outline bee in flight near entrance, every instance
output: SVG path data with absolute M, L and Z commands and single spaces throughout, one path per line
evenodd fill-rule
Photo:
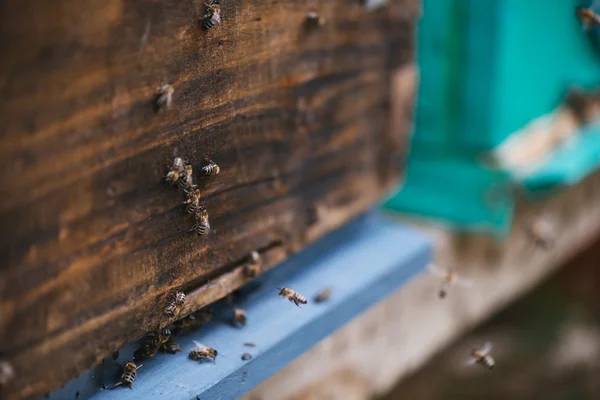
M 189 354 L 189 358 L 193 360 L 199 361 L 201 362 L 207 359 L 215 360 L 218 354 L 217 350 L 206 346 L 196 341 L 192 342 L 197 346 L 191 350 Z
M 202 19 L 201 25 L 203 29 L 207 30 L 221 23 L 220 11 L 220 4 L 219 0 L 213 0 L 208 3 L 203 3 L 206 7 L 206 11 Z
M 132 385 L 137 375 L 137 371 L 142 367 L 142 365 L 136 366 L 135 362 L 127 362 L 124 367 L 124 371 L 119 381 L 108 387 L 104 386 L 105 389 L 112 389 L 118 386 L 122 385 L 126 386 L 130 389 L 132 389 Z
M 468 365 L 479 364 L 491 370 L 494 368 L 495 363 L 494 359 L 490 355 L 492 348 L 492 343 L 486 342 L 483 347 L 478 349 L 476 348 L 472 349 L 471 354 L 471 358 L 465 364 Z
M 307 298 L 302 295 L 289 288 L 278 288 L 279 290 L 279 296 L 281 296 L 288 299 L 289 301 L 294 303 L 294 304 L 299 307 L 301 303 L 302 304 L 307 304 Z
M 593 26 L 600 27 L 600 17 L 597 13 L 592 10 L 593 6 L 590 8 L 580 7 L 576 9 L 576 15 L 580 20 L 583 24 L 585 30 L 589 29 Z M 594 4 L 595 5 L 600 2 L 596 1 Z
M 474 283 L 470 280 L 462 277 L 455 271 L 451 269 L 445 270 L 434 264 L 430 264 L 428 267 L 431 273 L 440 278 L 442 278 L 442 284 L 438 294 L 441 299 L 445 298 L 447 294 L 450 287 L 453 286 L 471 287 Z

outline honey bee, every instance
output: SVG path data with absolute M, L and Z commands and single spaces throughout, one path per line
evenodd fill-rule
M 439 296 L 441 299 L 445 298 L 450 287 L 456 285 L 464 287 L 471 287 L 474 283 L 470 280 L 459 276 L 457 272 L 451 269 L 445 270 L 431 263 L 428 268 L 429 268 L 430 272 L 439 277 L 442 278 L 442 284 L 439 291 Z
M 221 23 L 220 11 L 220 4 L 219 0 L 213 0 L 208 3 L 203 3 L 206 7 L 206 11 L 202 19 L 201 25 L 203 29 L 207 30 Z
M 196 185 L 192 185 L 190 189 L 186 191 L 187 196 L 188 196 L 187 200 L 182 203 L 186 205 L 186 212 L 192 214 L 196 213 L 196 212 L 200 207 L 200 203 L 199 201 L 201 197 L 201 193 Z
M 279 296 L 281 296 L 288 299 L 289 301 L 294 303 L 294 304 L 299 307 L 301 303 L 302 304 L 307 304 L 307 299 L 302 295 L 289 288 L 278 288 L 279 292 Z
M 486 342 L 483 347 L 479 349 L 475 348 L 471 350 L 471 358 L 465 363 L 468 365 L 479 364 L 491 370 L 494 367 L 495 363 L 494 359 L 488 354 L 491 352 L 492 347 L 492 343 Z
M 167 174 L 165 179 L 168 183 L 173 184 L 177 183 L 180 177 L 184 172 L 185 161 L 181 158 L 180 157 L 176 157 L 173 162 L 172 166 Z
M 172 337 L 168 337 L 170 338 L 160 346 L 160 350 L 161 352 L 165 352 L 170 354 L 174 354 L 178 352 L 181 352 L 181 349 L 177 343 L 173 341 Z
M 189 358 L 193 360 L 202 362 L 207 359 L 215 360 L 218 354 L 217 350 L 206 346 L 196 341 L 192 342 L 197 346 L 191 350 L 189 354 Z
M 591 8 L 580 7 L 576 9 L 576 15 L 582 22 L 585 29 L 588 29 L 594 26 L 600 27 L 600 16 L 594 12 Z
M 553 225 L 549 219 L 540 217 L 534 219 L 528 224 L 526 224 L 524 228 L 525 232 L 530 238 L 532 242 L 535 246 L 540 248 L 544 250 L 548 250 L 553 247 L 556 238 L 554 232 Z
M 248 278 L 253 278 L 257 276 L 260 271 L 261 258 L 260 254 L 256 251 L 252 251 L 252 252 L 249 257 L 250 265 L 246 265 L 243 270 L 243 274 Z
M 316 302 L 314 303 L 321 303 L 326 301 L 331 297 L 332 291 L 330 288 L 328 288 L 321 290 L 315 297 L 314 301 Z
M 177 292 L 174 296 L 172 301 L 167 306 L 165 310 L 165 314 L 169 316 L 174 316 L 176 312 L 178 312 L 182 305 L 184 304 L 185 300 L 185 294 L 182 292 Z
M 181 189 L 187 193 L 189 191 L 195 186 L 193 183 L 193 168 L 191 164 L 186 164 L 184 167 L 179 179 L 177 183 L 180 189 Z
M 132 385 L 137 375 L 137 371 L 142 367 L 142 365 L 136 366 L 135 362 L 127 362 L 124 367 L 124 371 L 119 381 L 108 387 L 105 387 L 105 389 L 112 389 L 118 386 L 123 385 L 127 386 L 128 388 L 132 389 Z
M 310 29 L 319 27 L 323 26 L 326 22 L 326 19 L 319 15 L 317 12 L 312 11 L 307 14 L 305 22 L 306 27 Z
M 171 334 L 170 330 L 167 328 L 163 328 L 150 335 L 145 336 L 143 340 L 142 346 L 134 352 L 134 360 L 138 361 L 152 357 L 156 354 L 161 347 L 163 345 L 169 341 Z
M 207 235 L 210 229 L 210 224 L 207 211 L 204 207 L 200 206 L 198 210 L 195 213 L 196 223 L 191 230 L 195 231 L 199 235 Z
M 165 84 L 158 88 L 158 92 L 155 99 L 154 106 L 156 112 L 158 112 L 161 108 L 166 107 L 167 109 L 172 107 L 172 98 L 174 91 L 173 86 L 169 84 Z
M 247 318 L 246 313 L 243 309 L 239 308 L 234 308 L 233 311 L 233 325 L 236 326 L 240 325 L 245 326 L 247 321 Z
M 220 172 L 220 167 L 213 161 L 207 158 L 205 160 L 206 165 L 201 169 L 202 174 L 206 176 L 215 176 L 219 174 Z
M 4 385 L 14 378 L 15 377 L 15 373 L 14 369 L 10 363 L 6 361 L 0 361 L 0 387 Z
M 173 334 L 176 335 L 180 333 L 185 330 L 189 330 L 199 328 L 212 319 L 212 314 L 209 310 L 204 310 L 195 314 L 191 314 L 179 320 L 174 323 L 175 327 Z

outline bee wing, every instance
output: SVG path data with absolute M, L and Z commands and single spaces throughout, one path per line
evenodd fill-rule
M 220 24 L 221 22 L 221 20 L 220 13 L 214 13 L 213 16 L 214 19 L 217 24 Z
M 442 278 L 446 277 L 447 273 L 447 271 L 435 264 L 429 264 L 428 266 L 428 270 L 434 275 Z
M 456 285 L 458 286 L 465 287 L 472 287 L 474 283 L 471 279 L 466 278 L 462 277 L 458 277 L 456 281 Z
M 199 348 L 207 348 L 207 346 L 206 346 L 201 343 L 194 340 L 193 339 L 193 343 Z
M 477 360 L 475 358 L 471 358 L 464 362 L 465 367 L 466 366 L 468 366 L 476 364 Z
M 492 349 L 493 346 L 492 345 L 490 342 L 486 342 L 482 348 L 480 350 L 481 354 L 485 355 L 489 354 Z

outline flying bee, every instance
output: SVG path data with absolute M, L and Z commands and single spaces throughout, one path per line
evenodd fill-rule
M 165 352 L 170 354 L 174 354 L 178 352 L 181 352 L 181 349 L 177 343 L 173 341 L 172 337 L 168 337 L 170 338 L 160 346 L 160 350 L 161 352 Z
M 0 387 L 4 385 L 14 378 L 15 377 L 15 373 L 14 369 L 10 363 L 6 361 L 0 361 Z
M 217 350 L 206 346 L 196 341 L 192 342 L 197 346 L 191 350 L 189 354 L 189 358 L 193 360 L 202 362 L 207 359 L 215 360 L 218 354 Z
M 474 284 L 471 280 L 461 277 L 457 272 L 452 269 L 445 270 L 431 263 L 428 268 L 429 268 L 430 272 L 439 277 L 442 278 L 442 284 L 439 291 L 439 296 L 441 299 L 445 298 L 447 294 L 450 287 L 455 285 L 465 287 L 470 287 Z
M 491 370 L 494 367 L 495 363 L 494 359 L 488 354 L 491 352 L 492 347 L 492 343 L 486 342 L 483 347 L 479 349 L 475 348 L 471 350 L 471 358 L 465 363 L 468 365 L 479 364 Z
M 326 22 L 326 19 L 318 14 L 317 12 L 312 11 L 307 14 L 305 21 L 305 27 L 309 29 L 311 29 L 323 26 Z
M 236 326 L 240 325 L 245 326 L 247 321 L 247 317 L 246 313 L 243 309 L 239 308 L 233 308 L 233 318 L 232 323 L 235 327 Z
M 585 30 L 589 29 L 593 26 L 600 27 L 600 16 L 594 12 L 591 8 L 580 7 L 576 9 L 576 15 L 580 20 L 583 24 Z
M 163 328 L 150 335 L 145 336 L 141 347 L 137 349 L 134 353 L 134 360 L 138 361 L 152 357 L 156 354 L 161 347 L 163 345 L 169 341 L 171 335 L 171 331 L 167 328 Z
M 192 214 L 196 213 L 196 212 L 200 207 L 200 203 L 201 193 L 196 185 L 192 185 L 190 189 L 186 193 L 188 197 L 186 201 L 182 203 L 186 205 L 186 212 Z
M 195 231 L 199 235 L 207 235 L 210 229 L 210 224 L 207 211 L 204 207 L 200 206 L 198 210 L 195 213 L 196 223 L 191 230 Z
M 112 389 L 118 386 L 123 385 L 127 386 L 130 389 L 132 389 L 132 385 L 137 375 L 137 371 L 142 367 L 142 365 L 136 366 L 135 362 L 127 362 L 124 367 L 124 371 L 119 381 L 108 387 L 105 387 L 105 389 Z
M 207 30 L 221 23 L 220 11 L 220 5 L 219 0 L 213 0 L 208 3 L 203 3 L 206 7 L 206 11 L 202 19 L 201 24 L 203 29 Z
M 207 164 L 203 167 L 201 169 L 202 174 L 206 176 L 215 176 L 219 174 L 220 172 L 220 167 L 213 161 L 208 158 L 205 158 L 205 163 Z
M 307 304 L 307 299 L 302 295 L 289 288 L 278 288 L 279 290 L 279 296 L 281 296 L 288 299 L 289 301 L 294 303 L 294 304 L 299 307 L 301 303 L 302 304 Z
M 158 88 L 154 103 L 154 109 L 156 113 L 161 109 L 165 107 L 170 109 L 172 105 L 172 100 L 174 89 L 172 85 L 168 84 L 165 84 Z
M 540 248 L 544 250 L 548 250 L 553 247 L 555 240 L 555 234 L 552 222 L 547 218 L 539 217 L 534 219 L 528 224 L 526 224 L 524 228 L 525 232 L 530 238 L 532 242 L 535 246 Z
M 321 290 L 315 297 L 314 301 L 316 302 L 314 303 L 321 303 L 326 301 L 331 297 L 332 291 L 330 288 L 328 288 Z

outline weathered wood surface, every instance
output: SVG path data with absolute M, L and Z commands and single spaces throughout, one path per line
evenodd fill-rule
M 0 172 L 3 184 L 0 190 L 1 245 L 0 250 L 0 359 L 8 359 L 18 374 L 2 391 L 5 398 L 26 398 L 46 392 L 88 369 L 104 356 L 166 322 L 162 312 L 170 294 L 179 289 L 189 294 L 184 313 L 220 298 L 247 280 L 240 272 L 249 253 L 255 249 L 263 254 L 262 268 L 267 269 L 371 205 L 398 178 L 392 167 L 403 141 L 389 130 L 391 74 L 411 59 L 415 8 L 397 0 L 374 12 L 366 12 L 356 0 L 221 1 L 223 24 L 208 31 L 201 30 L 197 19 L 204 13 L 202 1 L 105 0 L 79 1 L 10 0 L 4 3 L 0 37 Z M 197 172 L 206 155 L 221 165 L 220 176 L 198 180 L 214 230 L 201 239 L 187 232 L 194 220 L 183 211 L 181 194 L 163 184 L 167 166 L 176 153 L 190 161 Z M 169 82 L 175 87 L 172 110 L 154 112 L 151 102 L 159 85 Z M 303 28 L 306 13 L 316 9 L 328 22 L 310 33 Z

